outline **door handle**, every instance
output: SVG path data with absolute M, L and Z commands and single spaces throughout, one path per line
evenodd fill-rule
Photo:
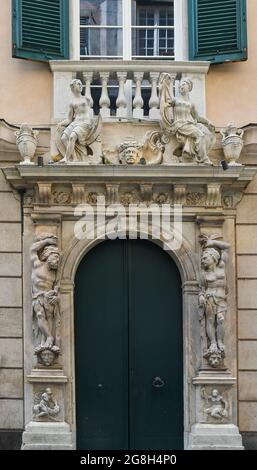
M 155 389 L 160 389 L 164 387 L 165 386 L 165 382 L 162 378 L 158 377 L 155 377 L 153 380 L 152 384 Z

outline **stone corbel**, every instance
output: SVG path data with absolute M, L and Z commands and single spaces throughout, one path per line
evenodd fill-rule
M 74 204 L 81 204 L 85 202 L 85 184 L 73 183 L 72 186 L 72 200 Z
M 183 205 L 186 203 L 186 185 L 179 184 L 175 184 L 174 187 L 174 204 L 178 204 Z
M 37 183 L 38 187 L 38 203 L 41 204 L 49 204 L 51 203 L 52 191 L 52 184 L 50 183 L 43 183 L 39 182 Z
M 106 184 L 107 204 L 115 204 L 119 203 L 119 184 Z
M 214 207 L 221 206 L 221 185 L 216 183 L 212 183 L 207 185 L 207 192 L 206 205 L 209 206 Z
M 143 202 L 144 202 L 147 204 L 151 203 L 151 202 L 153 198 L 153 185 L 151 184 L 140 184 L 140 189 L 142 197 Z

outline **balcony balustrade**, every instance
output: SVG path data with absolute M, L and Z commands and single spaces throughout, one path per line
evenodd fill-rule
M 129 120 L 133 119 L 151 121 L 157 121 L 159 117 L 159 78 L 161 73 L 167 72 L 174 77 L 174 95 L 178 95 L 178 83 L 181 78 L 188 77 L 193 81 L 194 87 L 190 97 L 201 115 L 205 116 L 205 77 L 209 68 L 209 62 L 179 62 L 160 60 L 145 60 L 127 61 L 113 60 L 93 61 L 51 61 L 50 66 L 54 76 L 53 85 L 53 124 L 66 117 L 71 99 L 70 83 L 73 78 L 80 78 L 84 87 L 84 93 L 88 98 L 93 114 L 101 114 L 103 120 Z

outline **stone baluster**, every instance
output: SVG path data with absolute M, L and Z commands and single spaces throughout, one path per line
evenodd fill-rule
M 93 78 L 93 72 L 83 72 L 83 77 L 85 84 L 85 96 L 87 99 L 89 103 L 91 109 L 91 113 L 93 116 L 93 106 L 94 104 L 93 99 L 91 93 L 91 85 Z
M 134 75 L 134 80 L 136 84 L 136 91 L 135 96 L 133 102 L 133 117 L 136 118 L 143 118 L 143 112 L 144 114 L 143 107 L 144 103 L 141 92 L 141 86 L 143 78 L 144 73 L 142 72 L 135 72 Z
M 159 99 L 157 91 L 157 85 L 159 78 L 159 72 L 150 72 L 150 76 L 149 80 L 152 86 L 151 91 L 151 96 L 149 102 L 149 109 L 150 107 L 149 114 L 149 118 L 152 119 L 159 119 L 160 117 L 159 104 Z
M 100 72 L 100 77 L 102 84 L 102 91 L 101 96 L 99 101 L 100 107 L 100 113 L 103 118 L 110 117 L 110 100 L 108 94 L 108 87 L 109 73 L 107 72 Z
M 125 94 L 125 84 L 127 77 L 127 73 L 125 72 L 119 72 L 118 71 L 117 76 L 119 83 L 119 91 L 118 96 L 116 102 L 117 110 L 117 114 L 116 112 L 117 117 L 127 117 L 127 100 Z

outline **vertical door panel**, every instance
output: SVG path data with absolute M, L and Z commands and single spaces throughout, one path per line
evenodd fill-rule
M 181 282 L 180 275 L 176 266 L 167 253 L 149 241 L 130 241 L 130 255 L 129 259 L 130 271 L 130 290 L 129 294 L 130 324 L 130 448 L 135 449 L 178 449 L 183 448 L 183 379 Z
M 78 269 L 75 284 L 75 313 L 76 377 L 77 449 L 127 449 L 128 441 L 128 366 L 127 353 L 128 349 L 127 336 L 127 295 L 126 277 L 124 261 L 124 244 L 120 241 L 114 242 L 108 241 L 99 245 L 88 253 L 82 261 Z

